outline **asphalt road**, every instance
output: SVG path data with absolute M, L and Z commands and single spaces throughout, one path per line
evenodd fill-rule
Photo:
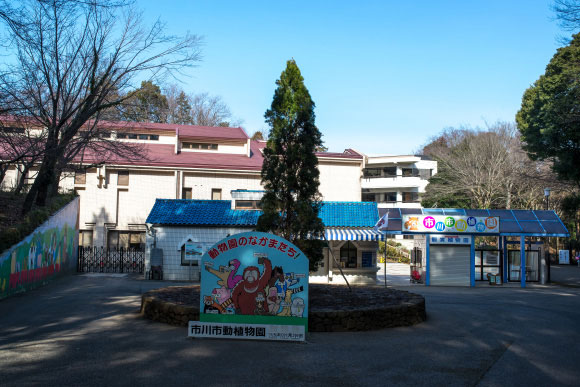
M 580 341 L 578 324 L 580 320 L 580 289 L 567 287 L 525 288 L 404 288 L 425 295 L 427 302 L 428 321 L 412 327 L 355 333 L 311 333 L 307 343 L 290 343 L 188 339 L 185 329 L 145 320 L 138 316 L 141 293 L 150 289 L 168 285 L 159 282 L 107 277 L 91 277 L 75 275 L 24 295 L 0 301 L 0 386 L 40 385 L 44 386 L 177 385 L 426 385 L 464 386 L 521 385 L 531 386 L 577 385 L 580 381 Z

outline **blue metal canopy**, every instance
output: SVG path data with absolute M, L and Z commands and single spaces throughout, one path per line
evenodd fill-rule
M 500 222 L 499 233 L 490 235 L 511 236 L 529 236 L 552 237 L 568 237 L 570 236 L 568 231 L 556 213 L 551 210 L 517 210 L 495 209 L 452 209 L 430 208 L 379 208 L 379 215 L 382 217 L 387 211 L 389 214 L 388 234 L 417 234 L 415 233 L 402 232 L 402 215 L 438 215 L 461 216 L 488 217 L 499 217 Z

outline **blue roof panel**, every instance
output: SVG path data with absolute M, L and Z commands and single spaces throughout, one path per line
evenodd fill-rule
M 326 227 L 374 227 L 378 220 L 378 210 L 377 203 L 373 202 L 323 202 L 321 208 L 319 215 Z
M 493 210 L 489 210 L 491 216 L 499 216 L 501 220 L 511 220 L 515 221 L 516 220 L 512 211 L 510 210 L 503 210 L 491 209 Z
M 262 211 L 236 210 L 231 210 L 231 201 L 221 200 L 189 200 L 157 199 L 153 208 L 146 221 L 148 223 L 157 224 L 180 225 L 204 225 L 255 226 Z
M 559 219 L 555 212 L 551 210 L 547 211 L 548 210 L 538 210 L 534 211 L 534 212 L 536 216 L 537 216 L 539 220 L 548 220 L 559 221 Z
M 233 226 L 244 226 L 253 227 L 257 224 L 258 218 L 262 215 L 262 211 L 256 210 L 231 210 L 231 201 L 223 200 L 195 200 L 157 199 L 146 221 L 151 224 L 184 225 Z M 374 226 L 378 220 L 378 211 L 377 204 L 373 202 L 322 202 L 321 209 L 319 215 L 326 227 L 359 227 L 370 228 Z
M 533 211 L 527 210 L 511 210 L 518 221 L 533 220 L 537 221 L 537 219 Z
M 466 210 L 465 211 L 467 216 L 481 217 L 485 217 L 490 216 L 490 215 L 488 210 L 480 209 L 468 209 Z
M 554 234 L 568 234 L 568 232 L 566 228 L 558 221 L 542 221 L 541 223 L 547 233 Z

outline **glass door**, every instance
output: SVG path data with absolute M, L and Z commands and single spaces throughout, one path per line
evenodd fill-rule
M 475 281 L 488 281 L 487 274 L 494 274 L 494 275 L 502 273 L 502 252 L 499 250 L 475 250 Z
M 526 256 L 526 267 L 525 269 L 526 281 L 530 281 L 535 282 L 539 280 L 539 250 L 528 250 L 525 252 Z M 520 250 L 508 250 L 508 281 L 520 281 L 521 277 L 521 263 Z

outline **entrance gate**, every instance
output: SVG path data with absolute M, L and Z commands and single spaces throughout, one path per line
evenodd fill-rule
M 78 251 L 78 255 L 77 272 L 84 272 L 107 273 L 144 273 L 144 259 L 145 253 L 143 250 L 129 249 L 110 249 L 102 247 L 85 247 L 79 246 Z

